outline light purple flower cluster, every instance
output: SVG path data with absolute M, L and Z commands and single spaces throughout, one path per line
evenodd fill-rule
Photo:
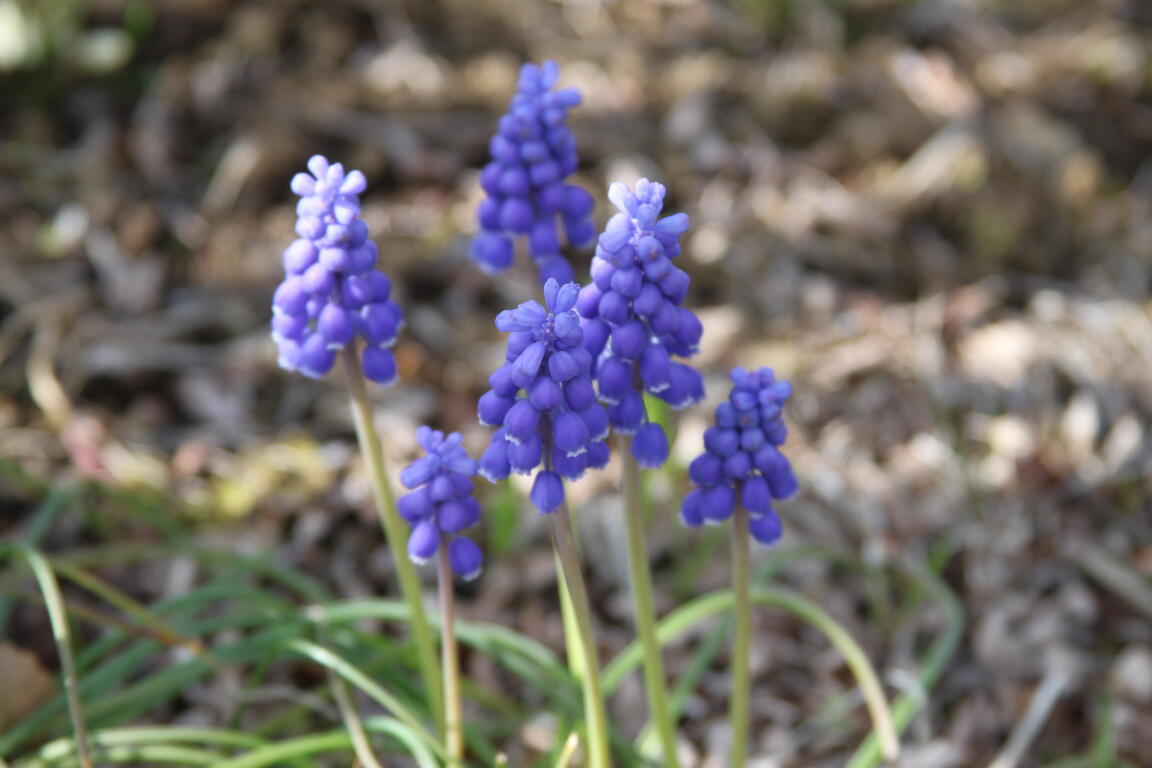
M 608 197 L 619 210 L 601 234 L 591 268 L 593 282 L 582 289 L 576 308 L 584 319 L 584 345 L 595 358 L 600 400 L 610 404 L 609 418 L 615 432 L 634 435 L 632 449 L 637 460 L 643 467 L 657 467 L 668 458 L 668 441 L 661 426 L 648 420 L 641 389 L 658 396 L 677 410 L 702 400 L 704 393 L 701 375 L 689 366 L 673 361 L 672 356 L 687 357 L 697 353 L 703 326 L 693 312 L 680 306 L 687 293 L 690 277 L 672 263 L 680 252 L 679 238 L 689 227 L 688 217 L 681 212 L 659 219 L 665 194 L 665 186 L 641 178 L 634 192 L 624 183 L 612 183 Z
M 493 483 L 505 478 L 512 472 L 530 474 L 542 465 L 536 475 L 530 495 L 534 506 L 542 513 L 553 512 L 564 503 L 563 478 L 577 479 L 589 468 L 602 468 L 608 462 L 609 450 L 603 441 L 608 432 L 608 414 L 597 401 L 591 373 L 592 355 L 582 346 L 583 336 L 580 319 L 574 309 L 580 286 L 551 279 L 544 285 L 545 307 L 534 301 L 523 302 L 517 309 L 500 312 L 495 326 L 509 334 L 506 362 L 488 378 L 492 389 L 479 398 L 478 417 L 484 425 L 499 426 L 480 460 L 479 473 Z
M 477 462 L 468 456 L 459 433 L 452 433 L 445 437 L 444 433 L 422 425 L 416 432 L 417 441 L 427 454 L 401 471 L 401 483 L 411 491 L 402 496 L 397 503 L 398 512 L 412 527 L 407 549 L 411 560 L 421 565 L 436 555 L 444 535 L 451 539 L 448 548 L 449 561 L 454 572 L 465 579 L 471 579 L 478 575 L 484 558 L 478 546 L 459 532 L 479 522 L 481 507 L 471 495 L 473 487 L 472 477 L 477 473 Z
M 490 141 L 491 160 L 482 171 L 480 182 L 487 196 L 478 209 L 480 232 L 473 242 L 472 253 L 477 262 L 488 271 L 499 272 L 509 267 L 514 260 L 516 237 L 527 237 L 530 252 L 539 267 L 541 284 L 553 277 L 562 283 L 572 280 L 572 268 L 560 252 L 557 218 L 562 220 L 568 243 L 578 247 L 591 242 L 596 232 L 591 218 L 594 202 L 588 191 L 564 181 L 578 166 L 575 140 L 566 124 L 568 109 L 581 103 L 581 94 L 575 89 L 551 90 L 559 76 L 556 63 L 549 61 L 540 66 L 525 64 L 521 69 L 518 88 L 507 113 L 500 120 L 497 134 Z
M 292 191 L 301 197 L 297 207 L 296 231 L 299 238 L 286 248 L 283 258 L 286 276 L 273 297 L 272 335 L 278 346 L 280 367 L 319 379 L 333 367 L 336 352 L 359 337 L 365 342 L 361 366 L 366 377 L 381 384 L 391 383 L 396 377 L 396 364 L 390 348 L 403 321 L 402 312 L 390 298 L 391 282 L 385 274 L 375 269 L 378 252 L 360 215 L 359 195 L 366 189 L 365 177 L 357 170 L 346 173 L 342 165 L 316 154 L 307 162 L 311 174 L 298 173 L 291 182 Z
M 772 499 L 787 499 L 797 491 L 797 482 L 789 460 L 777 449 L 786 441 L 787 429 L 782 420 L 782 407 L 792 394 L 790 382 L 776 380 L 773 370 L 767 367 L 751 372 L 738 367 L 730 373 L 733 387 L 728 400 L 717 407 L 715 413 L 716 424 L 704 433 L 705 452 L 693 461 L 689 469 L 690 478 L 697 487 L 684 498 L 681 510 L 682 521 L 689 526 L 721 522 L 730 518 L 738 500 L 749 513 L 749 529 L 754 538 L 766 545 L 774 543 L 781 536 L 781 523 L 773 508 Z

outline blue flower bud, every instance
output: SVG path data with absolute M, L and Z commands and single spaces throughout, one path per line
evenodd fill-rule
M 397 502 L 397 510 L 400 516 L 408 522 L 413 525 L 422 518 L 434 513 L 434 504 L 426 487 L 422 486 L 400 497 Z
M 370 346 L 363 349 L 362 364 L 362 371 L 367 379 L 383 385 L 391 384 L 397 377 L 397 368 L 395 358 L 390 350 L 383 348 Z
M 549 375 L 556 381 L 562 383 L 567 381 L 576 376 L 580 372 L 580 368 L 575 360 L 569 352 L 562 350 L 556 350 L 549 359 L 548 367 Z
M 520 374 L 524 380 L 533 380 L 539 371 L 547 350 L 545 343 L 537 341 L 530 344 L 516 359 L 513 365 L 514 371 Z
M 563 396 L 568 407 L 574 411 L 582 411 L 596 402 L 596 395 L 594 387 L 590 378 L 585 375 L 568 380 L 563 387 Z
M 304 288 L 302 279 L 289 275 L 278 287 L 273 298 L 273 307 L 275 311 L 291 315 L 299 315 L 305 312 L 306 307 L 309 297 L 308 293 Z
M 432 500 L 438 502 L 445 502 L 455 497 L 455 486 L 452 480 L 453 475 L 450 473 L 439 473 L 428 482 L 429 494 Z
M 736 451 L 724 459 L 724 467 L 726 475 L 733 480 L 738 480 L 746 477 L 752 466 L 751 458 L 745 451 Z
M 586 451 L 590 437 L 588 429 L 582 418 L 572 411 L 563 411 L 554 418 L 554 446 L 568 456 L 576 456 Z
M 652 315 L 650 323 L 653 331 L 660 336 L 668 336 L 674 334 L 678 328 L 681 316 L 678 307 L 671 302 L 661 298 L 656 310 Z
M 562 396 L 561 386 L 552 378 L 546 377 L 540 377 L 533 383 L 528 392 L 528 399 L 531 405 L 539 412 L 549 411 L 560 404 Z
M 373 345 L 389 345 L 395 340 L 399 319 L 392 302 L 374 302 L 363 307 L 360 311 L 360 327 L 367 343 Z
M 689 467 L 689 475 L 693 483 L 700 486 L 709 486 L 722 482 L 724 478 L 723 460 L 713 453 L 705 452 L 692 461 Z
M 641 318 L 652 318 L 666 302 L 656 285 L 650 282 L 646 282 L 632 302 L 633 311 Z
M 736 410 L 732 407 L 731 403 L 723 402 L 718 405 L 715 410 L 715 420 L 717 427 L 725 429 L 734 428 L 739 425 L 739 419 Z
M 704 520 L 702 508 L 703 492 L 699 489 L 694 489 L 685 495 L 681 505 L 680 512 L 681 521 L 687 526 L 692 527 L 697 527 L 703 524 Z
M 518 443 L 509 441 L 507 452 L 509 464 L 512 471 L 521 474 L 530 474 L 540 463 L 542 456 L 542 443 L 539 435 L 533 434 Z
M 300 275 L 316 262 L 318 255 L 318 249 L 312 241 L 305 239 L 297 239 L 284 250 L 283 261 L 286 273 L 293 275 Z
M 513 404 L 506 415 L 503 423 L 508 441 L 515 443 L 520 443 L 534 436 L 539 420 L 539 413 L 527 399 L 520 399 Z
M 330 347 L 342 347 L 354 338 L 356 327 L 350 312 L 342 306 L 335 304 L 328 304 L 320 313 L 317 324 L 317 328 L 320 334 L 324 336 Z
M 639 320 L 632 320 L 616 326 L 611 331 L 611 350 L 613 355 L 629 360 L 635 360 L 641 356 L 647 344 L 647 340 L 644 326 Z
M 634 390 L 629 390 L 622 395 L 619 402 L 610 406 L 608 412 L 610 422 L 615 431 L 622 434 L 634 434 L 645 420 L 646 414 L 642 396 Z
M 301 315 L 297 316 L 284 314 L 274 314 L 271 322 L 273 339 L 279 344 L 286 340 L 301 341 L 307 334 L 309 326 L 309 320 L 307 316 Z
M 630 267 L 628 268 L 615 270 L 610 283 L 612 290 L 629 299 L 636 297 L 644 285 L 644 276 L 639 268 Z
M 511 399 L 519 392 L 520 388 L 511 378 L 511 369 L 509 365 L 505 365 L 500 367 L 491 374 L 488 380 L 493 392 L 499 397 Z
M 721 522 L 730 518 L 734 510 L 735 496 L 733 489 L 727 485 L 715 485 L 703 490 L 700 500 L 700 509 L 704 520 L 711 522 Z
M 590 284 L 583 287 L 580 291 L 576 306 L 577 311 L 581 317 L 591 319 L 597 317 L 599 303 L 603 294 L 602 290 L 594 284 Z
M 744 479 L 741 495 L 741 503 L 754 517 L 772 511 L 772 500 L 768 483 L 763 476 L 754 475 Z
M 479 547 L 472 541 L 465 537 L 459 537 L 452 540 L 449 545 L 449 560 L 452 571 L 465 580 L 472 580 L 479 575 L 483 562 L 483 556 Z
M 440 533 L 435 522 L 430 519 L 424 519 L 414 526 L 410 535 L 407 548 L 410 559 L 418 565 L 422 565 L 430 560 L 435 554 L 438 548 Z
M 599 393 L 602 400 L 611 403 L 617 403 L 632 390 L 632 370 L 630 365 L 622 359 L 611 357 L 600 362 L 598 377 Z
M 481 232 L 472 242 L 471 253 L 476 262 L 486 271 L 495 273 L 503 271 L 510 267 L 514 260 L 515 252 L 512 240 L 508 237 L 490 232 Z M 494 219 L 499 222 L 499 207 L 495 208 Z
M 777 514 L 773 511 L 769 511 L 761 516 L 749 518 L 748 523 L 750 533 L 762 545 L 769 546 L 778 542 L 782 534 L 782 524 Z
M 501 397 L 493 389 L 481 396 L 478 402 L 478 416 L 480 423 L 489 426 L 497 426 L 502 424 L 505 417 L 513 402 L 512 397 Z
M 739 438 L 736 430 L 722 429 L 715 427 L 711 427 L 704 432 L 704 444 L 707 451 L 720 457 L 725 458 L 735 453 L 739 448 Z
M 588 429 L 590 439 L 594 441 L 601 440 L 608 436 L 609 428 L 609 416 L 607 410 L 598 404 L 593 404 L 578 413 Z
M 764 434 L 762 430 L 754 428 L 740 429 L 740 443 L 741 449 L 750 453 L 755 453 L 765 442 Z
M 587 450 L 574 455 L 569 455 L 557 447 L 553 452 L 553 468 L 563 479 L 576 480 L 583 476 L 588 466 L 588 455 Z
M 330 370 L 335 360 L 334 352 L 328 346 L 327 340 L 319 333 L 313 333 L 304 340 L 300 347 L 297 365 L 300 372 L 312 378 L 320 378 Z
M 649 344 L 644 348 L 639 367 L 640 377 L 647 391 L 656 394 L 665 390 L 670 386 L 671 374 L 670 360 L 667 350 L 660 344 Z
M 657 424 L 649 422 L 643 425 L 637 430 L 632 443 L 632 452 L 641 468 L 658 468 L 667 460 L 669 452 L 668 441 L 663 429 Z
M 530 494 L 530 499 L 537 510 L 542 513 L 552 513 L 564 503 L 564 492 L 562 479 L 555 471 L 543 470 L 536 475 Z
M 490 443 L 482 455 L 479 464 L 478 473 L 491 483 L 496 483 L 508 477 L 511 471 L 508 449 L 512 446 L 505 438 L 503 430 L 497 430 L 494 434 Z
M 629 318 L 630 308 L 629 300 L 617 291 L 608 289 L 602 296 L 598 306 L 598 316 L 603 320 L 612 324 L 618 324 L 626 322 Z
M 426 457 L 417 460 L 403 470 L 400 477 L 402 485 L 410 489 L 426 484 L 434 477 L 439 467 L 438 463 Z
M 481 515 L 480 504 L 470 497 L 466 499 L 446 501 L 438 506 L 437 515 L 440 530 L 449 533 L 455 533 L 478 523 Z
M 596 319 L 583 320 L 582 328 L 583 334 L 582 347 L 593 357 L 598 357 L 605 348 L 610 332 L 610 326 L 604 321 Z
M 307 269 L 301 276 L 301 285 L 306 292 L 315 296 L 326 297 L 331 293 L 335 285 L 335 280 L 331 272 L 321 264 L 317 263 Z

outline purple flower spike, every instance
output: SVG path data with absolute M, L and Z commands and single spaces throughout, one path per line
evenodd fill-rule
M 735 504 L 740 503 L 749 513 L 749 533 L 761 544 L 770 545 L 779 540 L 783 531 L 772 501 L 788 498 L 796 492 L 798 486 L 790 462 L 778 449 L 788 434 L 782 420 L 782 409 L 792 392 L 791 384 L 776 379 L 771 368 L 762 368 L 756 371 L 734 368 L 730 376 L 733 386 L 728 400 L 716 408 L 716 426 L 709 428 L 704 435 L 705 451 L 690 464 L 689 475 L 696 488 L 683 499 L 680 518 L 689 526 L 721 522 L 731 517 Z
M 544 285 L 544 306 L 532 300 L 496 316 L 496 327 L 509 334 L 506 363 L 489 378 L 492 389 L 480 398 L 477 413 L 482 424 L 500 424 L 480 462 L 479 473 L 493 483 L 505 478 L 511 473 L 536 474 L 531 498 L 538 511 L 546 514 L 558 508 L 564 501 L 563 479 L 578 479 L 589 467 L 600 468 L 608 462 L 608 447 L 602 442 L 607 435 L 608 414 L 596 400 L 591 370 L 593 357 L 583 348 L 583 332 L 575 308 L 580 292 L 579 286 L 550 279 Z
M 401 471 L 401 483 L 411 491 L 401 496 L 397 503 L 398 512 L 413 527 L 408 544 L 409 558 L 422 565 L 437 553 L 442 535 L 449 537 L 448 555 L 453 571 L 464 579 L 476 578 L 484 559 L 478 545 L 459 533 L 480 521 L 481 507 L 471 496 L 472 479 L 482 464 L 468 456 L 459 433 L 445 434 L 422 425 L 417 431 L 417 441 L 426 454 Z
M 578 163 L 575 140 L 566 125 L 568 110 L 582 102 L 581 94 L 573 89 L 552 90 L 559 74 L 556 62 L 549 61 L 539 66 L 529 63 L 522 66 L 517 92 L 489 145 L 491 160 L 481 172 L 480 183 L 487 196 L 476 211 L 480 230 L 472 244 L 472 255 L 480 266 L 491 273 L 506 270 L 514 261 L 516 239 L 524 239 L 539 269 L 541 285 L 553 279 L 560 285 L 572 281 L 572 269 L 561 253 L 561 224 L 568 244 L 579 247 L 591 244 L 596 232 L 591 216 L 594 202 L 588 191 L 564 181 L 576 170 Z
M 594 369 L 600 400 L 611 405 L 609 412 L 612 429 L 621 434 L 634 434 L 633 452 L 642 467 L 655 468 L 667 460 L 667 439 L 659 425 L 649 421 L 641 393 L 648 392 L 679 410 L 699 401 L 704 395 L 702 378 L 694 369 L 672 360 L 672 356 L 687 357 L 696 353 L 702 329 L 699 318 L 680 305 L 688 290 L 689 276 L 672 263 L 680 252 L 679 236 L 688 229 L 688 217 L 681 213 L 659 219 L 666 191 L 662 185 L 641 178 L 634 191 L 622 183 L 611 184 L 609 197 L 619 210 L 601 234 L 591 268 L 593 283 L 582 290 L 577 303 L 585 333 L 585 349 L 595 357 Z
M 309 173 L 296 174 L 290 186 L 298 196 L 296 233 L 300 236 L 284 250 L 285 278 L 273 297 L 272 337 L 279 347 L 279 366 L 315 378 L 323 377 L 334 365 L 337 352 L 360 337 L 365 345 L 362 362 L 363 374 L 369 379 L 386 386 L 396 378 L 396 363 L 390 348 L 404 319 L 399 307 L 390 299 L 391 280 L 376 269 L 377 248 L 368 238 L 368 228 L 360 218 L 359 196 L 367 186 L 361 171 L 345 172 L 343 166 L 318 155 L 308 160 Z

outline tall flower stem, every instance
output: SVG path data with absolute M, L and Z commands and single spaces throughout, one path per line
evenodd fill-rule
M 455 632 L 455 611 L 452 568 L 449 557 L 449 536 L 441 532 L 438 553 L 439 598 L 441 613 L 441 635 L 442 669 L 444 677 L 444 696 L 446 715 L 446 744 L 451 768 L 457 768 L 463 765 L 464 742 L 463 737 L 458 648 Z
M 590 604 L 573 536 L 573 528 L 566 505 L 562 505 L 550 516 L 554 548 L 562 568 L 562 575 L 571 599 L 572 610 L 578 630 L 578 644 L 582 650 L 584 694 L 588 733 L 587 740 L 591 768 L 611 768 L 608 724 L 600 678 L 600 667 L 592 629 Z
M 631 582 L 636 630 L 643 649 L 645 683 L 650 713 L 662 746 L 665 768 L 679 768 L 674 724 L 669 716 L 667 691 L 661 653 L 656 631 L 656 621 L 648 556 L 641 485 L 640 468 L 631 450 L 631 438 L 621 436 L 619 454 L 622 458 L 629 573 Z
M 731 660 L 732 690 L 730 701 L 729 717 L 732 734 L 732 742 L 729 763 L 730 768 L 744 768 L 746 764 L 749 728 L 749 662 L 751 627 L 750 572 L 750 537 L 748 529 L 748 512 L 742 505 L 737 504 L 730 524 L 732 551 L 732 573 L 734 598 L 734 635 Z
M 445 733 L 444 707 L 441 672 L 437 663 L 435 646 L 423 606 L 420 582 L 414 566 L 408 558 L 405 546 L 406 536 L 405 526 L 398 514 L 381 442 L 375 426 L 372 412 L 360 366 L 359 353 L 354 346 L 348 345 L 341 354 L 350 393 L 352 410 L 360 448 L 368 466 L 374 498 L 404 599 L 409 612 L 409 625 L 435 724 L 441 735 Z

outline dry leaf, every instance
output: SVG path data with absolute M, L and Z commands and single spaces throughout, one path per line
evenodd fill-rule
M 56 684 L 54 678 L 43 666 L 35 654 L 8 643 L 0 643 L 0 678 L 4 683 L 4 695 L 0 697 L 0 732 L 18 722 L 46 701 L 55 691 Z

